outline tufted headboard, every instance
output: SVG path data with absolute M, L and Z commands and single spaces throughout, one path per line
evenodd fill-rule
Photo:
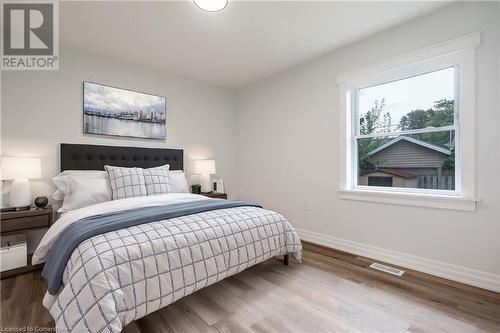
M 128 167 L 138 167 L 147 168 L 170 164 L 170 170 L 183 170 L 183 149 L 148 148 L 113 146 L 78 144 L 70 144 L 62 143 L 60 146 L 60 164 L 61 172 L 67 170 L 104 170 L 104 166 L 108 165 Z

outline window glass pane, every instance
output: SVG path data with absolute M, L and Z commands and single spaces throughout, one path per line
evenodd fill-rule
M 368 185 L 371 186 L 377 186 L 392 187 L 393 178 L 389 176 L 390 177 L 382 176 L 368 176 Z
M 429 127 L 440 127 L 454 124 L 454 115 L 455 67 L 448 68 L 424 74 L 358 90 L 358 99 L 359 131 L 361 135 L 419 129 Z
M 438 132 L 408 135 L 396 135 L 378 138 L 365 138 L 357 139 L 358 159 L 358 185 L 371 186 L 382 186 L 442 190 L 455 190 L 455 131 Z

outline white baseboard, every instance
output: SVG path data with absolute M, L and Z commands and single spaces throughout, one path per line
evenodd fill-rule
M 400 252 L 399 252 L 335 237 L 301 229 L 294 229 L 298 232 L 301 239 L 343 251 L 373 259 L 382 261 L 425 273 L 485 289 L 497 292 L 500 292 L 500 276 L 490 273 L 461 266 L 455 265 Z

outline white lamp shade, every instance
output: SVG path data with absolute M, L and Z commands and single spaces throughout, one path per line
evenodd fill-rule
M 41 178 L 41 162 L 40 158 L 9 157 L 3 157 L 1 160 L 1 179 L 5 180 L 26 179 Z
M 194 173 L 203 175 L 204 174 L 214 174 L 216 173 L 215 160 L 194 160 Z

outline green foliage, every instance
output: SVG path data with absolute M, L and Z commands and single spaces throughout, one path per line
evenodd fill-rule
M 433 111 L 432 115 L 428 121 L 427 126 L 435 127 L 439 127 L 443 126 L 452 125 L 454 124 L 454 101 L 450 100 L 442 99 L 444 100 L 437 101 L 433 107 Z
M 384 113 L 385 103 L 385 98 L 380 101 L 376 100 L 374 105 L 364 116 L 360 118 L 360 133 L 361 135 L 385 132 L 391 132 L 392 120 L 389 112 Z M 371 160 L 367 156 L 368 152 L 372 151 L 381 145 L 381 139 L 362 139 L 358 141 L 358 156 L 359 166 L 363 169 L 373 169 L 375 166 Z
M 400 130 L 411 130 L 428 127 L 426 125 L 432 116 L 433 109 L 425 110 L 417 109 L 419 110 L 414 110 L 408 113 L 401 118 L 398 128 Z
M 440 127 L 454 124 L 454 101 L 452 100 L 443 99 L 436 102 L 433 107 L 427 110 L 422 110 L 420 109 L 411 111 L 401 118 L 398 128 L 400 130 L 411 130 L 432 127 Z M 438 132 L 430 133 L 414 135 L 416 139 L 438 145 L 451 145 L 454 136 L 448 132 Z
M 455 169 L 455 149 L 453 148 L 452 147 L 450 156 L 444 161 L 442 167 L 445 169 Z
M 191 192 L 194 194 L 200 194 L 201 192 L 201 185 L 197 184 L 193 184 L 192 186 L 191 184 Z
M 443 99 L 436 102 L 433 107 L 427 110 L 423 110 L 419 109 L 411 111 L 401 118 L 398 128 L 400 130 L 411 130 L 429 127 L 439 127 L 453 125 L 454 121 L 454 101 L 452 100 Z
M 376 133 L 387 132 L 391 132 L 392 121 L 391 116 L 389 112 L 383 113 L 385 106 L 385 97 L 380 102 L 376 100 L 373 107 L 362 117 L 360 119 L 360 134 L 362 135 Z

